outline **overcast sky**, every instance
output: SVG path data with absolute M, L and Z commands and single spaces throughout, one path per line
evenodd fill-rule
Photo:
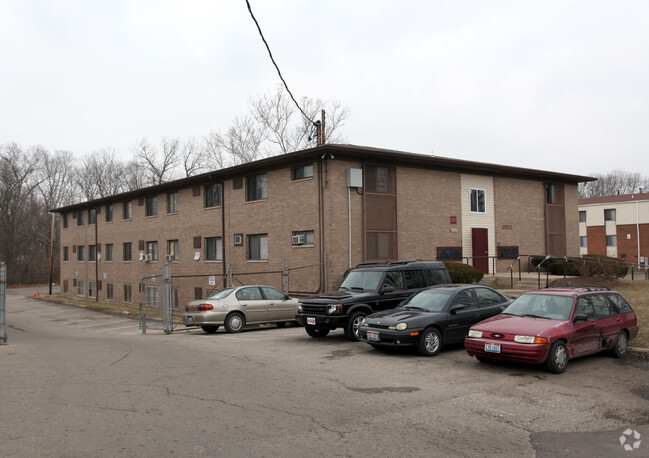
M 649 175 L 649 1 L 573 1 L 353 0 L 249 0 L 283 74 L 295 96 L 337 100 L 350 109 L 350 117 L 340 132 L 350 144 L 578 174 L 603 173 L 618 169 Z M 154 142 L 162 137 L 200 138 L 215 129 L 228 129 L 234 117 L 248 114 L 248 98 L 275 90 L 279 80 L 243 0 L 0 0 L 0 144 L 15 142 L 26 148 L 39 144 L 49 150 L 68 150 L 79 156 L 108 147 L 116 148 L 124 158 L 130 157 L 130 150 L 143 136 Z

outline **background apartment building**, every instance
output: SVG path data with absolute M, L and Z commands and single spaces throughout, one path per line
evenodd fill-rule
M 175 286 L 177 302 L 201 297 L 206 291 L 228 282 L 284 287 L 282 271 L 290 270 L 288 289 L 295 294 L 311 294 L 336 288 L 346 270 L 360 262 L 423 259 L 447 259 L 468 262 L 485 272 L 504 271 L 518 255 L 578 256 L 577 183 L 592 179 L 579 176 L 348 145 L 321 146 L 54 210 L 61 214 L 61 281 L 63 294 L 136 304 L 140 302 L 140 280 L 160 275 L 163 263 L 170 263 L 173 277 L 183 277 L 182 286 Z
M 619 258 L 624 262 L 646 264 L 649 257 L 649 193 L 640 193 L 612 196 L 587 198 L 579 199 L 579 220 L 580 254 L 604 255 Z

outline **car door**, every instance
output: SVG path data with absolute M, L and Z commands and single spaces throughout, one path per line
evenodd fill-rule
M 407 290 L 404 280 L 403 271 L 393 271 L 391 272 L 386 272 L 380 292 L 380 298 L 375 303 L 371 304 L 375 311 L 390 309 L 397 307 L 401 301 L 408 297 L 417 290 Z
M 612 345 L 620 331 L 623 324 L 623 319 L 611 302 L 606 300 L 605 294 L 596 294 L 591 296 L 595 316 L 598 322 L 598 326 L 602 342 L 607 346 Z
M 502 312 L 504 304 L 508 303 L 508 299 L 497 292 L 485 287 L 476 287 L 474 290 L 476 295 L 480 316 L 480 321 L 481 321 L 496 315 Z
M 267 302 L 263 297 L 260 288 L 255 286 L 256 287 L 245 287 L 236 292 L 236 296 L 241 310 L 245 315 L 247 324 L 263 322 L 267 321 Z
M 573 338 L 571 343 L 573 350 L 573 356 L 580 356 L 596 352 L 600 347 L 601 338 L 600 332 L 591 301 L 589 296 L 582 296 L 577 299 L 573 318 L 578 315 L 585 315 L 587 319 L 583 322 L 573 323 Z
M 463 341 L 467 334 L 470 327 L 477 322 L 481 321 L 480 314 L 473 288 L 459 290 L 449 304 L 447 311 L 447 323 L 445 333 L 445 343 L 450 343 Z M 452 311 L 453 307 L 459 305 L 464 307 L 458 310 Z
M 286 295 L 280 291 L 274 288 L 266 286 L 262 286 L 261 289 L 267 302 L 267 320 L 270 321 L 295 320 L 296 306 L 293 300 L 286 300 Z

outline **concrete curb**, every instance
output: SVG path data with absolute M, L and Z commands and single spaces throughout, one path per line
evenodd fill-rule
M 649 359 L 649 349 L 645 348 L 641 348 L 629 347 L 628 352 L 629 355 L 640 358 L 645 359 Z

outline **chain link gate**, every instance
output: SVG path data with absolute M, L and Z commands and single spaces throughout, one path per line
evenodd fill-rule
M 140 327 L 142 334 L 146 334 L 147 329 L 158 330 L 163 330 L 166 334 L 170 334 L 173 329 L 173 303 L 174 296 L 171 281 L 171 266 L 167 263 L 162 265 L 162 275 L 142 276 L 140 284 Z M 162 328 L 150 327 L 147 322 L 147 313 L 154 313 L 159 316 L 162 315 Z

